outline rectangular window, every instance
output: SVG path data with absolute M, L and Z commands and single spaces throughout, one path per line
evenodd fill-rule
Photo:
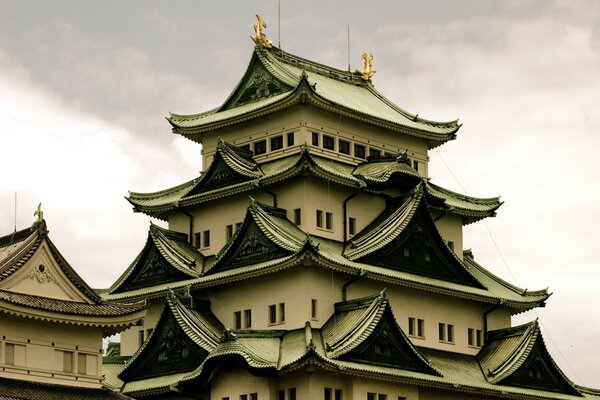
M 271 305 L 270 304 L 268 309 L 269 313 L 269 323 L 271 324 L 275 324 L 277 320 L 276 317 L 276 305 L 274 304 Z
M 287 146 L 289 147 L 294 145 L 294 134 L 295 133 L 291 132 L 287 134 Z
M 403 250 L 403 256 L 406 257 L 410 257 L 410 248 L 408 247 L 404 247 Z
M 247 394 L 243 394 L 239 396 L 239 399 L 242 400 L 248 400 L 248 396 Z
M 326 229 L 331 230 L 332 230 L 332 214 L 331 212 L 327 212 L 325 213 L 326 219 L 325 224 Z
M 317 299 L 311 299 L 311 318 L 313 319 L 317 319 Z
M 365 159 L 365 147 L 361 145 L 355 144 L 354 147 L 354 157 Z
M 447 327 L 447 341 L 453 343 L 454 341 L 454 326 L 450 324 L 448 324 Z
M 67 351 L 63 352 L 63 372 L 72 373 L 73 371 L 73 352 L 72 352 Z
M 153 328 L 150 328 L 146 330 L 146 338 L 149 338 L 150 336 L 153 332 Z
M 411 317 L 409 317 L 408 323 L 408 327 L 409 335 L 415 335 L 415 328 L 416 326 L 415 321 L 416 323 L 415 318 Z
M 417 322 L 417 336 L 423 338 L 425 337 L 424 332 L 424 320 L 422 319 L 418 319 Z
M 283 136 L 279 135 L 281 136 L 272 137 L 270 140 L 271 149 L 269 150 L 273 151 L 278 150 L 283 148 Z
M 338 142 L 339 151 L 340 153 L 349 155 L 350 153 L 350 144 L 348 141 L 342 140 L 340 139 Z
M 356 219 L 352 217 L 350 217 L 348 223 L 349 234 L 353 236 L 356 232 Z
M 474 346 L 475 340 L 475 334 L 474 329 L 470 328 L 468 328 L 468 345 L 470 346 Z
M 229 400 L 229 397 L 222 397 L 222 400 Z
M 140 347 L 144 342 L 144 331 L 143 329 L 138 332 L 138 341 Z
M 285 303 L 279 303 L 279 322 L 285 322 Z
M 233 225 L 231 224 L 227 225 L 226 226 L 226 239 L 227 241 L 231 239 L 233 235 Z
M 373 157 L 380 157 L 381 155 L 381 151 L 376 149 L 370 148 L 370 156 Z
M 200 232 L 196 232 L 195 234 L 194 232 L 194 246 L 199 249 L 201 246 L 201 234 Z
M 367 395 L 367 400 L 376 400 L 376 393 L 374 393 L 368 392 Z
M 323 228 L 323 211 L 321 210 L 316 210 L 316 223 L 317 227 Z
M 210 247 L 210 230 L 207 230 L 203 232 L 203 247 L 206 248 Z
M 319 134 L 316 132 L 312 132 L 312 145 L 315 146 L 319 146 Z
M 236 311 L 233 316 L 234 318 L 234 329 L 241 329 L 242 325 L 242 320 L 241 311 Z
M 258 394 L 256 393 L 251 393 L 250 396 L 250 400 L 258 400 Z
M 431 262 L 431 254 L 429 252 L 425 252 L 424 257 L 425 262 Z
M 299 226 L 302 224 L 301 219 L 301 209 L 299 208 L 295 209 L 294 210 L 294 224 L 298 226 Z
M 332 400 L 332 389 L 330 388 L 324 388 L 324 400 Z
M 86 375 L 87 374 L 86 363 L 86 355 L 84 354 L 78 353 L 78 367 L 77 365 L 78 374 Z
M 413 160 L 413 167 L 418 173 L 419 169 L 419 162 L 417 160 Z
M 265 154 L 266 152 L 266 140 L 262 140 L 254 143 L 254 154 L 257 155 Z
M 454 251 L 454 242 L 452 241 L 448 241 L 447 243 L 449 248 L 453 251 Z
M 378 394 L 378 400 L 387 400 L 387 394 Z
M 15 345 L 11 343 L 6 343 L 5 346 L 5 364 L 8 365 L 15 365 Z
M 235 224 L 235 231 L 237 232 L 240 228 L 242 224 L 242 222 L 239 222 Z
M 288 400 L 296 400 L 296 388 L 291 388 L 289 389 L 288 390 Z
M 482 330 L 476 330 L 476 345 L 477 347 L 481 347 L 483 344 L 483 334 Z
M 277 399 L 280 400 L 285 400 L 285 390 L 278 390 L 277 393 Z
M 341 389 L 335 389 L 334 395 L 335 393 L 334 400 L 343 400 L 343 393 Z
M 446 325 L 443 323 L 439 323 L 439 340 L 441 341 L 445 341 L 446 339 Z
M 246 309 L 245 311 L 244 309 L 244 328 L 251 328 L 252 324 L 251 311 L 250 309 Z
M 330 150 L 334 150 L 335 148 L 335 141 L 333 137 L 327 135 L 323 135 L 323 148 Z

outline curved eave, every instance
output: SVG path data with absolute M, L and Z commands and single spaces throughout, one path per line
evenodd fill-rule
M 434 133 L 425 128 L 420 129 L 408 126 L 364 113 L 359 110 L 354 109 L 335 103 L 320 95 L 310 85 L 306 77 L 303 77 L 294 90 L 272 102 L 265 101 L 266 105 L 253 109 L 247 113 L 243 113 L 226 119 L 202 125 L 190 126 L 180 126 L 170 118 L 169 121 L 173 127 L 173 132 L 200 143 L 203 134 L 207 132 L 255 119 L 271 113 L 285 109 L 300 103 L 307 103 L 328 111 L 366 123 L 428 140 L 428 147 L 433 148 L 455 138 L 460 125 L 451 129 L 446 133 Z
M 27 238 L 22 241 L 17 251 L 5 258 L 0 265 L 0 280 L 4 279 L 11 275 L 23 266 L 35 253 L 41 244 L 44 238 L 44 235 L 40 235 L 38 231 L 34 230 Z
M 146 312 L 145 308 L 138 310 L 126 315 L 110 316 L 97 316 L 70 314 L 61 312 L 33 309 L 29 307 L 8 302 L 0 299 L 0 311 L 11 315 L 36 320 L 90 327 L 95 327 L 102 328 L 103 336 L 110 336 L 138 323 L 145 316 Z
M 426 183 L 426 194 L 443 203 L 443 206 L 434 204 L 431 207 L 437 210 L 460 216 L 463 220 L 463 226 L 480 220 L 487 217 L 495 217 L 498 209 L 504 204 L 499 197 L 481 198 L 470 196 L 452 191 L 430 183 Z M 454 199 L 455 202 L 473 203 L 473 207 L 463 206 L 456 204 L 452 204 Z
M 182 254 L 179 250 L 173 247 L 170 242 L 171 239 L 167 238 L 161 230 L 162 228 L 152 225 L 150 232 L 150 236 L 156 248 L 164 259 L 173 267 L 185 275 L 192 277 L 198 277 L 200 274 L 193 269 L 197 264 L 197 262 L 201 259 L 193 258 L 186 254 Z

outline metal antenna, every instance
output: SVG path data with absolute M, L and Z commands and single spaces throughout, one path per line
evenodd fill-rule
M 347 26 L 347 47 L 348 65 L 348 72 L 351 72 L 350 61 L 350 32 L 349 23 Z
M 278 46 L 281 50 L 281 43 L 280 39 L 281 35 L 281 0 L 279 0 L 278 3 Z
M 17 222 L 17 191 L 15 191 L 15 195 L 14 212 L 14 232 L 16 232 Z

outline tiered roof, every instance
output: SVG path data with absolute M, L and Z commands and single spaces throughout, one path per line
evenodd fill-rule
M 312 154 L 309 147 L 303 145 L 298 153 L 276 160 L 258 164 L 242 149 L 220 140 L 217 146 L 217 153 L 210 166 L 197 178 L 172 188 L 152 193 L 142 193 L 130 192 L 128 200 L 134 207 L 134 211 L 143 212 L 150 216 L 166 220 L 170 213 L 180 208 L 196 205 L 227 196 L 250 192 L 261 186 L 266 186 L 308 173 L 314 176 L 349 187 L 360 188 L 374 192 L 384 189 L 384 184 L 397 184 L 399 180 L 407 180 L 407 185 L 413 187 L 424 179 L 408 164 L 405 156 L 370 157 L 367 161 L 356 166 Z M 461 216 L 465 224 L 495 215 L 495 211 L 502 205 L 499 198 L 478 198 L 456 193 L 425 181 L 425 195 L 433 208 Z M 220 176 L 219 185 L 215 184 L 214 176 Z
M 101 297 L 85 283 L 69 264 L 50 239 L 45 220 L 39 220 L 31 227 L 0 238 L 0 312 L 18 316 L 79 325 L 103 327 L 104 334 L 109 335 L 120 331 L 140 320 L 145 312 L 145 302 L 124 304 L 107 301 Z M 45 296 L 42 292 L 27 293 L 14 289 L 14 278 L 19 276 L 28 277 L 45 283 L 63 282 L 71 287 L 72 299 Z M 32 265 L 31 261 L 42 248 L 47 249 L 58 269 L 54 272 L 49 265 Z
M 167 119 L 173 127 L 174 132 L 201 143 L 203 134 L 207 132 L 263 116 L 268 113 L 307 103 L 343 116 L 427 140 L 428 147 L 432 148 L 454 138 L 460 126 L 459 121 L 439 122 L 427 120 L 401 109 L 376 90 L 371 81 L 365 81 L 358 74 L 329 67 L 282 51 L 276 48 L 266 48 L 257 44 L 246 72 L 238 85 L 223 105 L 207 112 L 190 115 L 171 114 Z
M 197 277 L 122 291 L 112 291 L 105 295 L 107 299 L 120 300 L 164 295 L 169 290 L 175 290 L 190 285 L 197 289 L 216 286 L 292 268 L 302 268 L 308 258 L 313 265 L 353 275 L 365 274 L 367 278 L 391 284 L 421 289 L 494 304 L 501 302 L 515 313 L 522 312 L 534 307 L 542 305 L 549 296 L 547 290 L 527 291 L 509 284 L 496 277 L 478 264 L 467 254 L 464 263 L 450 252 L 436 230 L 425 224 L 432 224 L 430 215 L 424 207 L 424 182 L 405 198 L 393 201 L 380 217 L 356 236 L 359 245 L 353 250 L 342 243 L 308 235 L 285 217 L 285 211 L 250 200 L 247 213 L 241 228 L 216 256 L 213 264 Z M 383 262 L 374 263 L 363 259 L 363 253 L 352 252 L 363 247 L 374 254 L 401 246 L 398 241 L 404 234 L 408 237 L 420 227 L 425 242 L 431 242 L 434 249 L 450 260 L 445 261 L 443 270 L 417 270 L 403 267 L 399 264 L 391 268 Z M 386 231 L 393 240 L 387 241 L 381 247 L 377 241 L 369 248 L 367 239 L 375 235 L 387 225 L 394 233 Z M 403 205 L 414 212 L 401 212 Z M 115 287 L 122 286 L 122 280 L 117 280 Z M 364 245 L 360 237 L 365 239 Z

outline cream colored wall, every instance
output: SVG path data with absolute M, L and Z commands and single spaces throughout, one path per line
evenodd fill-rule
M 35 253 L 18 271 L 7 278 L 0 281 L 0 289 L 26 294 L 71 301 L 90 302 L 81 293 L 79 289 L 67 278 L 52 255 L 45 239 Z M 43 271 L 39 270 L 41 264 L 43 267 Z
M 277 112 L 261 118 L 228 128 L 220 129 L 218 133 L 207 133 L 203 138 L 202 149 L 204 170 L 209 166 L 216 150 L 218 138 L 239 146 L 250 144 L 258 140 L 267 139 L 267 153 L 255 157 L 256 161 L 260 163 L 281 157 L 297 150 L 298 146 L 305 143 L 310 145 L 312 153 L 354 164 L 365 160 L 345 155 L 337 152 L 337 143 L 335 152 L 324 149 L 320 146 L 312 147 L 312 132 L 318 132 L 365 146 L 368 154 L 371 147 L 383 151 L 393 153 L 401 153 L 407 150 L 410 158 L 419 162 L 419 171 L 423 177 L 428 177 L 428 163 L 427 144 L 425 140 L 413 137 L 397 132 L 378 127 L 322 110 L 310 105 L 299 105 L 282 112 Z M 284 148 L 271 153 L 269 138 L 277 135 L 290 133 L 295 132 L 295 140 L 293 148 L 286 147 L 286 139 L 284 136 Z
M 454 251 L 457 257 L 462 260 L 463 258 L 463 243 L 462 220 L 461 216 L 452 215 L 448 214 L 443 216 L 436 221 L 435 224 L 440 234 L 446 242 L 450 241 L 454 242 Z
M 0 377 L 31 380 L 38 382 L 60 384 L 83 387 L 100 387 L 102 380 L 101 364 L 102 348 L 102 328 L 85 327 L 48 322 L 39 320 L 32 320 L 0 313 Z M 17 350 L 15 356 L 15 365 L 6 365 L 6 343 L 14 344 Z M 73 372 L 63 372 L 63 355 L 65 351 L 73 353 Z M 86 374 L 78 373 L 79 368 L 78 364 L 79 354 L 86 354 Z
M 352 396 L 345 399 L 367 400 L 367 393 L 386 394 L 388 400 L 395 400 L 404 397 L 408 400 L 430 399 L 427 397 L 421 397 L 419 394 L 419 390 L 417 387 L 405 385 L 400 383 L 395 383 L 376 380 L 364 379 L 355 379 L 350 381 L 351 383 L 351 390 Z
M 511 314 L 510 310 L 506 307 L 500 307 L 489 313 L 487 318 L 488 326 L 487 328 L 489 331 L 494 330 L 507 328 L 512 326 L 511 323 Z
M 253 376 L 244 369 L 238 366 L 232 366 L 224 370 L 222 369 L 217 372 L 211 382 L 210 395 L 210 400 L 221 400 L 228 397 L 231 400 L 238 400 L 241 394 L 246 394 L 250 400 L 250 393 L 257 393 L 259 400 L 275 399 L 270 386 L 270 382 L 269 378 Z M 299 397 L 301 400 L 303 397 Z
M 384 198 L 362 192 L 347 202 L 347 218 L 351 217 L 356 218 L 356 233 L 360 232 L 380 214 L 385 210 L 386 203 Z M 350 240 L 353 236 L 348 233 L 348 237 Z
M 424 319 L 425 329 L 425 338 L 410 337 L 414 345 L 466 354 L 475 355 L 479 351 L 478 347 L 468 345 L 468 328 L 483 330 L 483 312 L 490 308 L 490 304 L 484 304 L 420 290 L 380 283 L 371 280 L 363 279 L 354 283 L 348 287 L 348 300 L 375 294 L 379 292 L 386 286 L 389 300 L 397 322 L 408 336 L 408 318 Z M 453 324 L 455 340 L 453 344 L 439 341 L 438 330 L 438 323 Z
M 143 325 L 131 327 L 120 334 L 121 342 L 120 351 L 122 356 L 132 356 L 139 348 L 141 344 L 140 341 L 140 332 L 143 332 L 143 341 L 147 340 L 149 336 L 149 329 L 154 330 L 155 328 L 163 308 L 164 302 L 163 298 L 150 300 L 146 315 L 143 321 Z
M 341 300 L 341 285 L 345 282 L 342 275 L 312 266 L 298 266 L 288 270 L 258 278 L 244 280 L 212 289 L 207 289 L 204 294 L 211 302 L 211 310 L 220 321 L 228 328 L 234 328 L 233 313 L 237 311 L 252 310 L 252 329 L 281 329 L 290 330 L 304 327 L 306 322 L 310 320 L 312 328 L 320 328 L 333 313 L 333 304 Z M 278 303 L 285 303 L 285 323 L 269 324 L 268 308 L 273 303 L 278 307 Z M 317 299 L 317 319 L 311 319 L 311 299 Z

